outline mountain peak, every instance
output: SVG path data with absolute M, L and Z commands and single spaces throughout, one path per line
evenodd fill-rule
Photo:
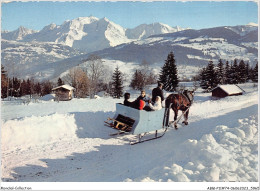
M 22 30 L 26 29 L 26 27 L 22 26 L 21 26 L 17 29 Z
M 127 29 L 126 34 L 128 38 L 133 39 L 143 39 L 153 35 L 155 35 L 169 33 L 177 32 L 183 30 L 187 30 L 180 27 L 178 27 L 174 28 L 166 24 L 158 22 L 154 22 L 156 23 L 148 24 L 142 24 L 132 29 Z
M 18 29 L 13 32 L 13 40 L 22 40 L 23 38 L 24 37 L 29 34 L 31 34 L 36 32 L 38 32 L 31 29 L 29 29 L 23 26 L 20 26 Z
M 21 26 L 15 31 L 17 31 L 25 33 L 30 32 L 28 33 L 35 32 L 34 30 L 26 28 L 27 27 Z
M 99 20 L 98 18 L 93 16 L 88 16 L 90 17 L 79 17 L 73 20 L 76 20 L 82 22 L 88 22 L 88 23 Z
M 52 23 L 46 26 L 41 30 L 46 31 L 52 30 L 58 26 L 54 23 Z
M 106 17 L 102 17 L 104 18 L 100 19 L 100 21 L 104 21 L 109 22 L 111 21 Z

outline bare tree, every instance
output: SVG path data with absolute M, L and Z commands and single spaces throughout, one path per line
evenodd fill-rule
M 99 84 L 103 84 L 102 83 L 105 77 L 106 72 L 105 71 L 105 67 L 104 67 L 102 59 L 98 56 L 93 54 L 89 56 L 87 60 L 85 60 L 85 61 L 87 65 L 87 73 L 90 81 L 89 94 L 92 99 L 97 92 L 98 92 L 99 88 Z
M 76 91 L 76 96 L 82 98 L 86 97 L 88 95 L 89 89 L 89 84 L 90 86 L 89 80 L 87 75 L 82 69 L 78 69 L 77 73 L 76 82 L 77 86 Z
M 68 84 L 75 88 L 75 96 L 79 98 L 82 98 L 87 96 L 89 91 L 90 84 L 89 79 L 85 71 L 82 69 L 78 67 L 74 67 L 76 68 L 72 68 L 69 72 L 64 78 L 63 80 Z
M 77 68 L 73 68 L 71 69 L 70 69 L 68 74 L 63 78 L 63 81 L 67 84 L 71 85 L 72 87 L 76 88 L 76 82 Z

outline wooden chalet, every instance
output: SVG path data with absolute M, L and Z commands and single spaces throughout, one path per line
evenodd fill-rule
M 236 85 L 232 85 L 228 84 L 229 85 L 220 85 L 213 89 L 212 92 L 212 96 L 216 97 L 220 97 L 220 98 L 228 96 L 241 95 L 243 94 L 244 90 L 240 88 L 240 87 Z
M 66 85 L 59 86 L 52 89 L 52 90 L 55 94 L 56 99 L 59 101 L 67 101 L 72 99 L 73 97 L 73 92 L 75 88 L 71 87 L 71 86 L 66 84 Z

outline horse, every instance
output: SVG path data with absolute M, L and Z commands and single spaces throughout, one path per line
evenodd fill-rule
M 177 122 L 178 110 L 180 110 L 182 111 L 184 116 L 184 121 L 181 123 L 185 123 L 183 124 L 188 125 L 188 119 L 189 109 L 193 102 L 194 96 L 194 90 L 190 91 L 191 90 L 185 90 L 181 93 L 175 94 L 171 94 L 166 98 L 165 103 L 165 108 L 166 122 L 166 126 L 169 126 L 169 115 L 170 107 L 174 112 L 174 126 L 176 130 L 178 129 L 177 126 Z

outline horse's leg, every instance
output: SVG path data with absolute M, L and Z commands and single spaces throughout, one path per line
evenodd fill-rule
M 169 125 L 169 119 L 170 111 L 171 107 L 170 109 L 171 105 L 170 107 L 171 103 L 170 99 L 166 99 L 165 102 L 165 112 L 164 116 L 165 114 L 164 125 L 167 126 Z
M 176 122 L 178 114 L 178 109 L 173 109 L 174 113 L 174 122 L 175 120 L 174 125 L 175 129 L 177 129 L 177 122 Z
M 184 115 L 184 121 L 181 123 L 185 123 L 183 124 L 188 125 L 188 116 L 189 110 L 187 111 L 186 112 Z M 185 111 L 182 112 L 184 113 Z
M 186 111 L 182 111 L 184 117 L 184 121 L 181 123 L 185 124 L 186 120 L 186 114 L 183 113 Z
M 186 113 L 186 121 L 185 125 L 188 125 L 188 121 L 189 109 Z

